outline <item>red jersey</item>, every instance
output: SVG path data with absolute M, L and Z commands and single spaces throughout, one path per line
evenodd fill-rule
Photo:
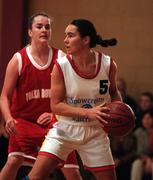
M 14 91 L 12 99 L 11 113 L 14 118 L 19 118 L 36 123 L 37 118 L 42 114 L 45 112 L 51 112 L 50 105 L 50 85 L 51 73 L 54 63 L 57 58 L 59 50 L 54 48 L 50 48 L 49 56 L 48 58 L 48 62 L 43 66 L 38 65 L 30 53 L 29 48 L 30 47 L 25 47 L 17 53 L 17 55 L 19 62 L 19 77 L 17 81 L 17 85 Z

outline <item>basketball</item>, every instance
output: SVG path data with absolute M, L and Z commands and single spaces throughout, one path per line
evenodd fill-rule
M 110 113 L 109 111 L 110 117 L 106 119 L 109 122 L 107 123 L 109 124 L 105 125 L 104 130 L 109 134 L 107 135 L 114 136 L 124 136 L 131 132 L 133 129 L 135 125 L 135 116 L 133 111 L 130 106 L 120 101 L 113 101 L 115 102 L 107 103 L 106 102 L 105 106 L 110 108 Z

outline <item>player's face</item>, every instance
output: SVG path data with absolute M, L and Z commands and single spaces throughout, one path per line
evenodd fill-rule
M 50 41 L 51 37 L 51 24 L 50 19 L 44 16 L 40 16 L 42 15 L 35 17 L 32 25 L 32 29 L 30 30 L 29 31 L 29 36 L 31 37 L 31 41 L 34 41 L 38 43 L 46 43 L 46 42 L 48 43 Z
M 65 31 L 65 35 L 64 42 L 66 49 L 67 53 L 72 54 L 72 55 L 78 53 L 84 49 L 85 47 L 84 38 L 81 38 L 79 31 L 78 31 L 76 26 L 69 24 L 71 25 L 68 25 Z

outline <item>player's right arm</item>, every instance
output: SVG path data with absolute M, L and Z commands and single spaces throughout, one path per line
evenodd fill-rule
M 10 61 L 7 66 L 6 71 L 4 82 L 0 99 L 0 105 L 1 111 L 5 120 L 6 124 L 5 126 L 6 128 L 7 133 L 12 134 L 16 133 L 15 132 L 15 128 L 16 120 L 12 117 L 10 109 L 12 96 L 14 89 L 16 85 L 19 74 L 18 67 L 18 60 L 16 54 L 15 54 Z

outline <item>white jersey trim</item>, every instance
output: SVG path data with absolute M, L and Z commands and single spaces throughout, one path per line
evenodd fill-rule
M 49 50 L 49 54 L 47 63 L 43 66 L 41 66 L 35 61 L 30 52 L 29 46 L 28 48 L 27 46 L 26 51 L 28 56 L 30 60 L 34 67 L 35 67 L 40 70 L 42 70 L 46 69 L 50 66 L 52 59 L 53 55 L 53 51 L 51 47 Z
M 18 69 L 19 77 L 21 75 L 22 63 L 22 59 L 21 54 L 17 52 L 16 54 L 18 61 Z
M 36 158 L 25 154 L 21 152 L 11 152 L 13 153 L 9 153 L 8 157 L 16 155 L 24 156 L 23 157 L 31 159 L 36 160 Z
M 16 155 L 24 157 L 30 159 L 36 160 L 37 159 L 31 156 L 25 155 L 24 153 L 20 152 L 11 152 L 13 153 L 9 153 L 8 157 L 15 156 Z M 22 163 L 22 165 L 27 166 L 28 166 L 32 167 L 34 163 L 31 162 L 27 162 L 26 160 Z
M 103 64 L 105 68 L 106 72 L 108 76 L 109 77 L 111 66 L 111 61 L 112 61 L 110 56 L 106 55 L 102 53 Z M 109 60 L 110 64 L 109 67 L 107 63 L 108 63 Z
M 74 168 L 79 169 L 79 165 L 69 164 L 64 164 L 64 168 Z

